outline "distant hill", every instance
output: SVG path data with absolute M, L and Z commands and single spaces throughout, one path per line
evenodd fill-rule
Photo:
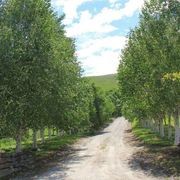
M 117 78 L 116 80 L 117 76 L 116 74 L 109 74 L 111 75 L 96 76 L 91 76 L 86 78 L 90 80 L 90 82 L 95 83 L 96 86 L 101 88 L 105 91 L 110 91 L 108 90 L 116 89 L 118 85 Z

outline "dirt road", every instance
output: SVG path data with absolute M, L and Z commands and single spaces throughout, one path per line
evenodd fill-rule
M 63 180 L 141 180 L 139 179 L 145 180 L 156 179 L 139 170 L 141 169 L 130 167 L 128 161 L 131 157 L 134 152 L 137 151 L 137 147 L 129 144 L 125 139 L 125 132 L 129 127 L 128 122 L 123 118 L 118 118 L 108 127 L 104 131 L 98 135 L 91 137 L 82 139 L 73 147 L 76 149 L 76 153 L 63 162 L 59 162 L 56 166 L 50 169 L 46 172 L 44 174 L 33 177 L 33 179 L 39 179 L 46 180 L 44 179 Z

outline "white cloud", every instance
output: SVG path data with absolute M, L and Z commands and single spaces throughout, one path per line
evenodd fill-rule
M 83 64 L 82 64 L 85 69 L 90 69 L 90 71 L 88 72 L 86 72 L 86 76 L 92 76 L 99 75 L 112 74 L 116 72 L 117 72 L 117 70 L 119 62 L 119 52 L 107 51 L 102 51 L 100 55 L 91 55 L 87 58 L 89 59 L 84 59 Z
M 135 0 L 129 0 L 122 9 L 118 5 L 118 8 L 114 7 L 104 7 L 101 11 L 101 12 L 93 16 L 89 11 L 84 11 L 80 13 L 79 23 L 74 23 L 69 27 L 67 29 L 67 35 L 72 37 L 76 37 L 81 35 L 85 33 L 93 33 L 91 32 L 100 33 L 106 33 L 114 31 L 118 29 L 111 24 L 114 21 L 122 19 L 124 17 L 131 17 L 137 10 L 141 9 L 144 3 L 144 0 L 138 0 L 138 2 Z
M 84 11 L 78 12 L 78 9 L 82 4 L 90 1 L 94 3 L 94 0 L 52 0 L 53 6 L 56 7 L 62 7 L 66 17 L 64 22 L 67 26 L 66 27 L 67 35 L 70 37 L 75 37 L 77 40 L 77 53 L 79 60 L 82 64 L 82 66 L 85 70 L 85 75 L 99 75 L 115 73 L 117 70 L 120 58 L 121 51 L 124 47 L 126 42 L 126 37 L 117 34 L 120 30 L 112 24 L 114 21 L 118 21 L 125 17 L 130 17 L 134 15 L 134 13 L 141 9 L 144 4 L 144 0 L 128 0 L 122 7 L 121 0 L 108 0 L 109 6 L 101 9 L 101 11 L 95 14 L 97 11 L 96 7 Z M 116 35 L 110 35 L 111 32 L 115 33 Z M 100 1 L 106 1 L 102 0 Z
M 118 29 L 110 24 L 109 24 L 103 19 L 107 17 L 102 17 L 103 14 L 98 14 L 97 16 L 93 17 L 93 15 L 88 11 L 82 11 L 80 15 L 80 19 L 78 23 L 75 23 L 71 26 L 66 29 L 67 31 L 67 35 L 72 37 L 76 37 L 81 35 L 85 33 L 108 33 Z
M 118 2 L 118 0 L 109 0 L 109 3 L 114 3 Z
M 92 39 L 89 41 L 84 43 L 80 46 L 80 50 L 77 53 L 77 54 L 81 61 L 84 68 L 85 69 L 89 69 L 89 71 L 85 73 L 87 74 L 85 75 L 99 75 L 115 73 L 117 70 L 120 58 L 119 57 L 121 51 L 125 45 L 126 41 L 126 38 L 122 36 L 116 36 L 118 35 L 114 36 L 103 37 L 96 39 Z
M 138 10 L 140 10 L 143 6 L 145 2 L 145 0 L 129 0 L 125 5 L 125 6 L 122 10 L 121 12 L 122 16 L 128 16 L 129 17 L 133 15 L 135 11 L 136 12 Z
M 112 51 L 116 51 L 120 52 L 120 51 L 125 45 L 127 38 L 123 36 L 119 36 L 115 35 L 117 36 L 111 36 L 105 37 L 94 39 L 89 40 L 89 41 L 84 43 L 79 46 L 80 50 L 77 51 L 78 57 L 81 58 L 88 58 L 89 54 L 98 54 L 98 53 L 103 51 L 106 50 Z
M 64 22 L 65 24 L 69 24 L 72 23 L 75 18 L 77 18 L 78 14 L 77 11 L 78 7 L 82 5 L 83 3 L 88 2 L 93 0 L 52 0 L 52 5 L 55 7 L 62 7 L 63 9 L 64 14 L 65 12 L 66 17 Z
M 122 4 L 121 3 L 119 0 L 109 0 L 110 7 L 112 8 L 116 8 L 116 9 L 120 8 Z

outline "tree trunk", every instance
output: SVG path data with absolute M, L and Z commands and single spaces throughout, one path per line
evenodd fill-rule
M 40 130 L 41 142 L 44 143 L 45 142 L 44 133 L 44 128 L 41 128 Z
M 146 127 L 146 123 L 144 119 L 142 122 L 143 129 L 144 128 Z
M 159 124 L 157 120 L 155 122 L 155 132 L 159 134 L 160 130 L 159 128 Z
M 164 131 L 164 127 L 163 120 L 164 119 L 160 120 L 160 136 L 163 137 L 165 136 Z
M 22 143 L 21 145 L 22 141 L 22 136 L 21 132 L 19 132 L 16 137 L 15 139 L 16 143 L 16 153 L 20 153 L 22 150 Z
M 149 127 L 152 131 L 153 129 L 153 127 L 152 120 L 149 119 Z
M 51 136 L 51 130 L 52 129 L 48 128 L 48 137 L 50 140 Z
M 147 120 L 146 123 L 147 124 L 147 128 L 150 128 L 149 120 Z
M 168 116 L 168 139 L 171 139 L 172 135 L 171 121 L 171 116 Z
M 140 126 L 143 127 L 143 120 L 141 118 L 140 122 Z
M 174 144 L 176 145 L 180 145 L 180 120 L 178 112 L 176 112 L 174 116 L 175 122 L 175 139 Z
M 33 141 L 32 148 L 36 150 L 37 148 L 37 130 L 33 130 Z
M 156 127 L 154 119 L 152 119 L 151 123 L 152 127 L 152 131 L 155 132 L 156 132 Z

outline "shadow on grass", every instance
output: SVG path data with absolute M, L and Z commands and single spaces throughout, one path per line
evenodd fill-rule
M 23 150 L 23 153 L 26 154 L 31 154 L 33 158 L 33 164 L 28 169 L 26 168 L 16 174 L 12 175 L 12 178 L 18 179 L 29 179 L 34 175 L 38 174 L 40 172 L 44 172 L 49 168 L 54 166 L 57 162 L 58 161 L 62 160 L 72 153 L 74 150 L 71 149 L 71 145 L 76 142 L 79 138 L 81 136 L 68 135 L 64 135 L 66 136 L 57 137 L 53 137 L 50 139 L 46 139 L 45 143 L 43 144 L 42 145 L 39 141 L 38 144 L 38 148 L 36 151 L 31 149 L 31 146 L 26 146 L 26 149 Z
M 43 159 L 37 163 L 35 168 L 30 171 L 27 172 L 17 176 L 16 177 L 15 179 L 19 180 L 20 179 L 26 180 L 41 179 L 61 179 L 61 180 L 65 179 L 67 175 L 66 172 L 67 172 L 69 168 L 68 165 L 77 164 L 86 159 L 92 156 L 90 155 L 80 155 L 80 152 L 86 150 L 86 148 L 78 148 L 70 146 L 65 146 L 67 147 L 62 148 L 55 153 L 53 153 L 51 157 Z
M 167 139 L 163 138 L 161 138 L 155 133 L 148 129 L 142 128 L 138 126 L 134 126 L 132 130 L 132 131 L 134 135 L 132 135 L 130 130 L 126 131 L 126 135 L 128 136 L 127 141 L 127 142 L 132 144 L 134 146 L 141 147 L 138 152 L 135 152 L 132 157 L 129 161 L 129 164 L 131 168 L 136 170 L 138 169 L 142 169 L 149 174 L 150 174 L 156 177 L 168 177 L 172 176 L 179 177 L 180 175 L 180 148 L 173 146 L 173 143 Z

